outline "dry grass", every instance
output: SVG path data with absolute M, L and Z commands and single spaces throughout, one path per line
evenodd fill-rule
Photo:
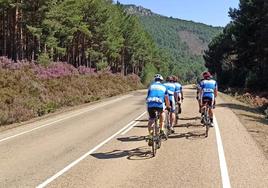
M 96 74 L 73 74 L 62 76 L 55 78 L 44 79 L 37 74 L 31 66 L 23 66 L 17 69 L 4 68 L 0 66 L 0 125 L 5 125 L 24 121 L 53 112 L 58 109 L 63 107 L 72 106 L 85 103 L 89 103 L 104 98 L 113 96 L 141 88 L 142 86 L 139 79 L 136 75 L 131 75 L 125 77 L 105 72 Z

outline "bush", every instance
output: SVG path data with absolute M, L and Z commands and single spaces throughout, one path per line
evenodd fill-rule
M 37 63 L 41 65 L 46 67 L 47 66 L 51 63 L 51 60 L 48 54 L 47 53 L 43 53 L 39 55 L 37 61 Z
M 95 73 L 86 68 L 80 68 L 80 70 L 66 63 L 59 62 L 50 64 L 46 67 L 24 62 L 16 63 L 4 58 L 0 58 L 0 125 L 4 125 L 24 121 L 53 112 L 59 108 L 92 102 L 103 98 L 117 95 L 125 92 L 142 88 L 142 85 L 138 76 L 136 75 L 131 75 L 125 76 L 110 73 L 106 71 Z

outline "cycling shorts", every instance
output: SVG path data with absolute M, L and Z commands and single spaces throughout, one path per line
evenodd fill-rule
M 207 102 L 210 107 L 214 108 L 214 102 L 215 102 L 214 98 L 207 97 L 203 97 L 202 100 L 202 105 L 206 104 L 204 103 Z
M 150 120 L 151 119 L 155 119 L 156 117 L 156 112 L 162 113 L 163 112 L 163 108 L 154 107 L 150 107 L 146 110 L 148 110 Z

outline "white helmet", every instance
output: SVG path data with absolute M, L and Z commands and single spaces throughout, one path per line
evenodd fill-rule
M 164 80 L 162 76 L 163 75 L 157 74 L 154 76 L 154 80 L 157 81 L 163 81 Z

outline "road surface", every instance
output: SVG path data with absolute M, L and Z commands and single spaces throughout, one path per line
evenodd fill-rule
M 268 163 L 260 149 L 232 111 L 226 107 L 221 99 L 217 100 L 218 106 L 215 111 L 217 122 L 215 127 L 210 129 L 208 138 L 204 138 L 205 128 L 201 125 L 195 97 L 195 91 L 189 87 L 184 90 L 185 96 L 182 115 L 175 129 L 176 133 L 163 143 L 161 149 L 157 151 L 156 157 L 152 158 L 150 150 L 144 138 L 147 133 L 147 118 L 145 102 L 145 91 L 139 91 L 123 96 L 116 97 L 75 110 L 56 115 L 51 117 L 0 133 L 0 187 L 199 187 L 211 188 L 224 187 L 242 187 L 263 188 L 268 187 Z

